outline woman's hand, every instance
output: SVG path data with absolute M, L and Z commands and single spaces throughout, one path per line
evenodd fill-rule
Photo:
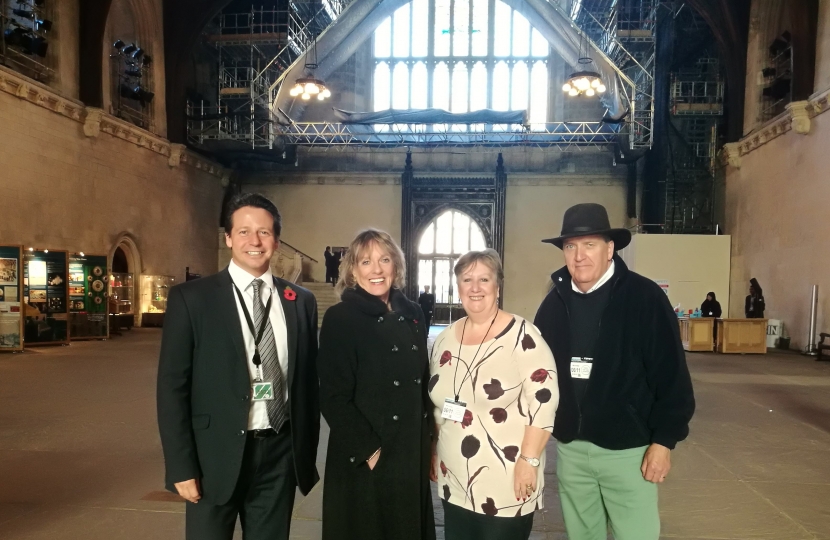
M 374 469 L 379 459 L 381 453 L 381 449 L 379 448 L 367 461 L 367 465 L 369 466 L 370 470 Z
M 537 488 L 537 472 L 536 468 L 532 466 L 525 460 L 519 457 L 516 462 L 514 470 L 514 490 L 517 501 L 521 500 L 525 500 L 531 497 L 535 492 Z
M 433 444 L 432 447 L 431 463 L 429 475 L 429 479 L 433 482 L 438 482 L 437 469 L 438 465 L 437 448 L 435 444 Z

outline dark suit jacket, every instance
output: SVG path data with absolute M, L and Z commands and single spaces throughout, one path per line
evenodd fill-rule
M 212 504 L 224 504 L 230 499 L 239 475 L 246 440 L 251 392 L 251 385 L 242 331 L 229 272 L 225 269 L 217 274 L 172 287 L 169 295 L 160 355 L 157 391 L 158 420 L 165 462 L 165 481 L 167 489 L 176 492 L 174 483 L 196 478 L 201 480 L 202 499 Z M 306 495 L 319 479 L 315 464 L 320 425 L 318 376 L 316 368 L 317 342 L 317 304 L 312 292 L 276 277 L 277 292 L 285 314 L 289 350 L 288 369 L 289 413 L 297 482 L 302 492 Z M 296 299 L 290 302 L 284 295 L 286 285 L 296 292 Z

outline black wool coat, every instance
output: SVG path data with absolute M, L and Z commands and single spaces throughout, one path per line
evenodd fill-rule
M 322 324 L 318 360 L 321 395 L 321 411 L 331 429 L 326 463 L 323 503 L 323 540 L 434 540 L 435 529 L 428 475 L 431 457 L 431 435 L 434 422 L 427 387 L 429 371 L 426 328 L 420 308 L 395 288 L 390 293 L 391 312 L 381 300 L 359 288 L 344 291 L 341 302 L 327 310 Z M 365 461 L 380 447 L 381 452 L 377 465 L 371 471 Z
M 609 450 L 622 450 L 656 443 L 671 449 L 688 435 L 688 426 L 695 408 L 692 384 L 680 338 L 677 318 L 665 294 L 655 282 L 629 270 L 620 257 L 615 255 L 615 271 L 610 281 L 612 288 L 609 302 L 600 320 L 592 370 L 581 404 L 577 401 L 570 369 L 571 355 L 567 295 L 574 294 L 567 266 L 552 274 L 554 287 L 541 304 L 534 322 L 553 352 L 557 366 L 560 397 L 553 433 L 556 440 L 567 443 L 576 439 L 588 441 Z

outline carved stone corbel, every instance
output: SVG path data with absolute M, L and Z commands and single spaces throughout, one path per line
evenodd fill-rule
M 173 168 L 178 167 L 181 163 L 183 154 L 186 148 L 185 145 L 174 143 L 170 145 L 170 154 L 168 160 L 168 165 Z
M 796 132 L 804 135 L 809 134 L 811 128 L 810 105 L 810 101 L 797 101 L 789 103 L 786 107 L 790 114 L 792 119 L 792 129 Z
M 83 130 L 86 137 L 90 137 L 94 138 L 99 136 L 101 129 L 101 122 L 103 118 L 104 112 L 102 109 L 93 107 L 86 107 L 85 110 L 86 113 Z
M 741 160 L 740 143 L 725 143 L 721 153 L 722 162 L 737 169 L 741 169 Z

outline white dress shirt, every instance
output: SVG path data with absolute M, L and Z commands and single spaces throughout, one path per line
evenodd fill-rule
M 285 378 L 285 395 L 283 399 L 287 400 L 288 384 L 288 358 L 287 327 L 280 297 L 275 296 L 271 306 L 269 317 L 274 333 L 279 363 Z M 233 283 L 241 292 L 248 310 L 253 321 L 253 298 L 254 292 L 252 283 L 255 277 L 241 268 L 232 260 L 229 264 L 228 269 Z M 247 358 L 248 371 L 252 382 L 257 377 L 257 369 L 253 362 L 255 339 L 249 328 L 237 293 L 232 291 L 235 301 L 241 326 Z M 249 414 L 248 429 L 265 429 L 271 427 L 265 402 L 252 402 Z M 261 300 L 265 306 L 269 297 L 277 292 L 270 268 L 263 274 L 257 278 L 264 282 L 260 290 Z
M 593 292 L 610 280 L 614 273 L 615 267 L 615 263 L 612 259 L 610 266 L 606 272 L 594 286 L 590 288 L 587 292 L 583 293 L 572 280 L 572 287 L 575 292 L 582 294 L 588 294 Z

